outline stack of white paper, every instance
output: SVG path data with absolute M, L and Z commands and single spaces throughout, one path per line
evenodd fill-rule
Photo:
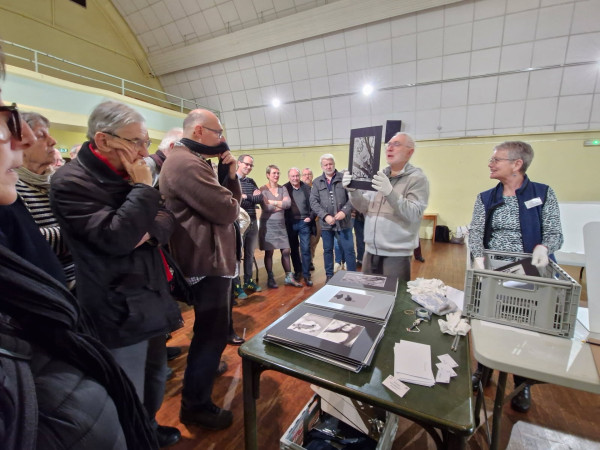
M 403 340 L 395 344 L 394 351 L 394 377 L 399 380 L 406 382 L 430 387 L 435 384 L 432 368 L 431 349 L 429 345 Z

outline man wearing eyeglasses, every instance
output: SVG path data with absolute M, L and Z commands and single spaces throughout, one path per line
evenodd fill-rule
M 378 172 L 372 180 L 373 191 L 348 188 L 353 176 L 347 172 L 343 175 L 343 184 L 349 192 L 350 200 L 354 208 L 365 215 L 365 253 L 363 259 L 363 272 L 369 274 L 382 274 L 388 276 L 397 276 L 401 280 L 410 281 L 410 262 L 413 250 L 418 246 L 418 233 L 422 217 L 428 203 L 429 191 L 429 183 L 422 170 L 411 165 L 409 161 L 415 150 L 414 139 L 407 133 L 399 132 L 388 143 L 385 150 L 386 160 L 389 166 Z
M 172 445 L 182 437 L 176 428 L 156 425 L 154 417 L 163 400 L 166 378 L 166 334 L 180 327 L 182 323 L 178 306 L 171 297 L 159 245 L 166 244 L 173 230 L 174 220 L 172 213 L 163 207 L 160 193 L 152 187 L 152 175 L 143 158 L 148 155 L 149 140 L 144 118 L 129 106 L 115 101 L 106 101 L 97 106 L 88 119 L 87 142 L 83 143 L 76 159 L 56 172 L 51 179 L 50 203 L 75 262 L 78 300 L 88 311 L 101 340 L 111 351 L 115 359 L 132 382 L 153 423 L 160 446 Z
M 216 431 L 231 426 L 233 418 L 232 412 L 219 407 L 212 402 L 212 393 L 215 375 L 219 369 L 221 355 L 226 345 L 229 332 L 230 303 L 232 280 L 236 273 L 237 257 L 237 238 L 234 223 L 238 219 L 242 194 L 236 171 L 236 160 L 230 152 L 224 137 L 221 124 L 217 116 L 208 110 L 199 109 L 190 112 L 183 122 L 183 137 L 163 164 L 160 179 L 160 191 L 165 197 L 166 204 L 176 217 L 175 230 L 170 242 L 172 253 L 189 283 L 194 297 L 194 332 L 188 352 L 187 364 L 184 376 L 180 414 L 180 421 L 187 425 L 199 425 Z M 219 161 L 218 174 L 213 170 L 209 157 Z M 224 364 L 220 371 L 228 370 Z
M 254 167 L 254 160 L 249 154 L 244 154 L 238 157 L 237 168 L 237 174 L 242 190 L 242 194 L 241 207 L 247 212 L 251 219 L 251 223 L 244 234 L 243 238 L 244 278 L 244 283 L 242 284 L 238 276 L 234 282 L 234 293 L 237 298 L 242 299 L 247 298 L 246 290 L 255 292 L 259 292 L 263 289 L 256 284 L 252 277 L 254 253 L 258 243 L 258 230 L 256 210 L 256 206 L 260 204 L 263 198 L 262 194 L 254 180 L 248 176 Z

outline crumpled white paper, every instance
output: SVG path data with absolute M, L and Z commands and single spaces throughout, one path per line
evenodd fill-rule
M 461 311 L 456 311 L 446 315 L 446 320 L 438 319 L 439 324 L 441 332 L 447 334 L 454 335 L 458 334 L 464 336 L 470 331 L 471 327 L 467 322 L 467 320 L 461 317 Z
M 412 300 L 428 310 L 438 315 L 443 315 L 457 310 L 457 305 L 446 297 L 446 286 L 440 279 L 431 279 L 417 278 L 416 280 L 407 282 L 407 290 L 411 295 Z

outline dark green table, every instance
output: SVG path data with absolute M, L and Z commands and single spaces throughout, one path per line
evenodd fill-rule
M 475 427 L 472 400 L 471 374 L 468 337 L 461 337 L 456 353 L 450 350 L 454 336 L 441 334 L 435 315 L 433 322 L 420 324 L 420 333 L 410 333 L 406 331 L 416 316 L 403 313 L 409 309 L 414 310 L 418 305 L 411 300 L 404 283 L 400 283 L 395 306 L 371 366 L 355 373 L 281 347 L 263 342 L 266 328 L 240 347 L 239 353 L 242 358 L 243 378 L 245 443 L 246 450 L 258 449 L 257 434 L 256 400 L 259 396 L 260 374 L 266 370 L 274 370 L 314 384 L 338 393 L 384 409 L 391 413 L 409 419 L 422 426 L 432 437 L 439 448 L 464 448 L 468 437 L 474 432 Z M 402 399 L 381 384 L 388 375 L 393 375 L 393 345 L 403 339 L 430 344 L 435 376 L 437 356 L 448 352 L 460 366 L 454 369 L 458 373 L 449 384 L 437 384 L 432 388 L 409 384 L 410 389 Z

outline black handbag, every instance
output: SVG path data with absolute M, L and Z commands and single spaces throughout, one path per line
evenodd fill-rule
M 193 305 L 194 301 L 194 296 L 191 288 L 174 258 L 166 249 L 161 247 L 160 249 L 166 261 L 173 278 L 169 282 L 170 293 L 175 300 L 183 302 L 189 305 Z

